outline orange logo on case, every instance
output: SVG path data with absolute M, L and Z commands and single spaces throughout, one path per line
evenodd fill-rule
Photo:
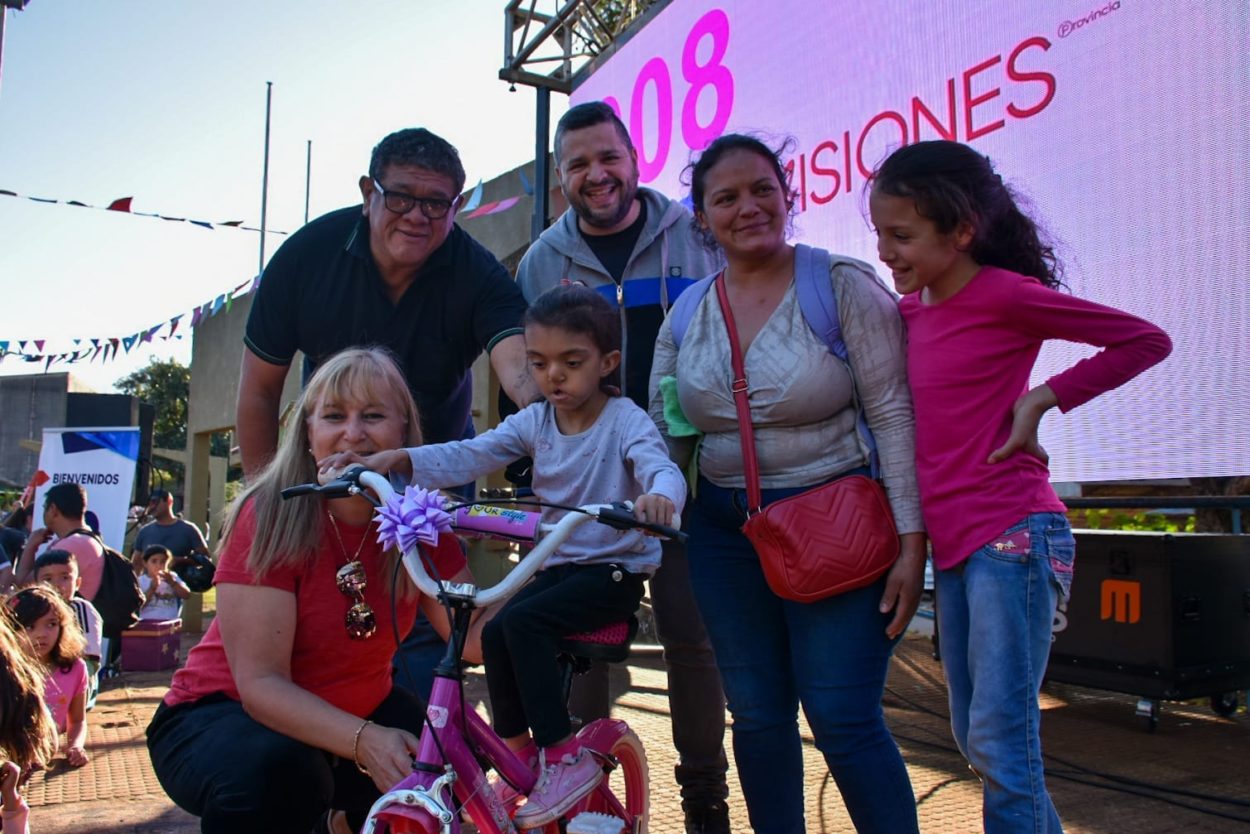
M 1136 581 L 1106 579 L 1101 584 L 1101 602 L 1100 619 L 1105 620 L 1112 619 L 1116 622 L 1133 624 L 1138 622 L 1141 617 L 1140 583 Z

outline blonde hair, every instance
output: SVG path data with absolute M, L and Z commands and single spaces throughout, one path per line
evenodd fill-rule
M 308 419 L 319 405 L 326 400 L 360 403 L 394 401 L 406 422 L 405 446 L 420 446 L 422 441 L 418 411 L 404 377 L 392 355 L 381 347 L 347 349 L 331 357 L 316 370 L 296 404 L 294 416 L 281 438 L 274 458 L 234 502 L 228 512 L 222 546 L 230 539 L 242 508 L 252 502 L 256 525 L 248 560 L 248 568 L 257 578 L 278 567 L 298 567 L 314 560 L 321 539 L 326 510 L 324 498 L 312 496 L 283 501 L 280 490 L 293 485 L 317 482 L 318 470 L 310 450 Z M 400 587 L 406 597 L 415 590 L 405 571 L 399 570 Z M 390 590 L 393 572 L 387 571 L 383 581 Z
M 9 608 L 6 604 L 0 614 L 0 755 L 15 762 L 24 770 L 33 765 L 44 765 L 55 753 L 58 739 L 51 715 L 44 705 L 45 673 L 24 649 L 16 632 L 15 622 Z

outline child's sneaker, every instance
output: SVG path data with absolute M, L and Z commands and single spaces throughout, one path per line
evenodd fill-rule
M 554 821 L 566 813 L 579 801 L 592 791 L 603 777 L 602 767 L 590 751 L 580 747 L 575 754 L 567 754 L 554 764 L 546 764 L 546 749 L 540 753 L 540 776 L 525 805 L 519 809 L 513 819 L 518 828 L 525 829 L 535 828 Z
M 525 794 L 515 788 L 500 775 L 497 775 L 495 781 L 491 784 L 492 789 L 511 818 L 521 801 L 525 798 Z M 539 773 L 539 754 L 534 746 L 534 754 L 526 758 L 524 752 L 517 755 L 525 759 L 528 766 L 534 773 Z

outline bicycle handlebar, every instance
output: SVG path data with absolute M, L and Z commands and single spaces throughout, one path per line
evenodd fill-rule
M 676 528 L 637 520 L 627 503 L 615 504 L 586 505 L 568 513 L 552 527 L 547 528 L 544 536 L 505 578 L 489 589 L 478 589 L 474 599 L 480 608 L 511 597 L 541 568 L 551 554 L 565 542 L 574 529 L 592 518 L 615 529 L 644 529 L 683 542 L 689 537 Z M 317 494 L 330 498 L 346 497 L 362 493 L 362 487 L 372 490 L 383 504 L 395 494 L 387 477 L 358 466 L 353 466 L 325 484 L 304 484 L 282 489 L 283 499 L 312 494 Z M 436 598 L 443 589 L 427 572 L 419 553 L 414 549 L 401 555 L 406 569 L 421 592 Z

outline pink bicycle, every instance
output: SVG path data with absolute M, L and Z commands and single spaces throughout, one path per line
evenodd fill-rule
M 453 530 L 520 541 L 537 536 L 537 544 L 499 584 L 487 590 L 468 584 L 440 582 L 430 577 L 416 548 L 404 552 L 403 563 L 421 592 L 438 598 L 449 610 L 453 624 L 447 654 L 436 670 L 419 751 L 411 774 L 378 799 L 366 819 L 362 834 L 458 834 L 464 817 L 482 834 L 517 832 L 511 818 L 518 802 L 505 803 L 487 779 L 486 770 L 491 768 L 517 792 L 517 800 L 533 790 L 537 777 L 527 764 L 510 751 L 485 720 L 465 705 L 462 651 L 473 611 L 510 598 L 535 574 L 575 527 L 592 520 L 620 529 L 646 529 L 667 537 L 685 539 L 685 535 L 672 528 L 637 521 L 628 503 L 574 507 L 556 525 L 537 525 L 537 514 L 480 505 L 453 505 Z M 605 775 L 593 791 L 560 819 L 536 830 L 546 834 L 641 834 L 647 830 L 649 799 L 648 767 L 642 743 L 624 721 L 603 718 L 586 724 L 577 734 L 579 741 L 601 761 Z M 380 506 L 393 499 L 395 493 L 386 478 L 357 466 L 324 486 L 304 485 L 286 490 L 289 495 L 317 493 L 330 497 L 361 493 Z M 624 661 L 636 623 L 623 623 L 595 633 L 571 637 L 560 650 L 571 657 Z

